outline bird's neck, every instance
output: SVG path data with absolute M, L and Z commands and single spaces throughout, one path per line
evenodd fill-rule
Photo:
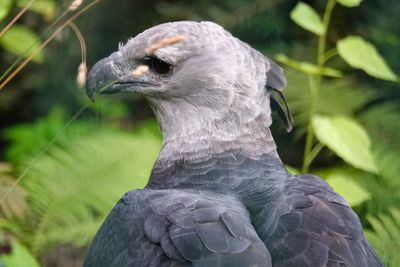
M 256 159 L 266 154 L 279 159 L 276 149 L 276 145 L 269 128 L 271 121 L 270 114 L 265 111 L 246 115 L 234 113 L 226 113 L 224 117 L 207 113 L 207 110 L 197 110 L 198 114 L 176 110 L 173 112 L 167 112 L 164 110 L 156 115 L 163 133 L 163 144 L 156 165 L 171 165 L 178 161 L 194 162 L 224 155 L 228 153 L 240 153 L 250 158 Z
M 165 165 L 158 161 L 153 169 L 146 188 L 159 189 L 184 188 L 193 189 L 206 189 L 225 194 L 227 192 L 234 192 L 242 197 L 248 203 L 263 203 L 270 202 L 278 199 L 279 194 L 283 189 L 286 179 L 290 176 L 286 170 L 280 159 L 268 154 L 261 155 L 256 158 L 250 157 L 239 151 L 215 155 L 206 158 L 175 161 L 173 165 Z

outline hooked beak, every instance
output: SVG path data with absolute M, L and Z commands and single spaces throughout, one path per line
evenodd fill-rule
M 110 94 L 122 92 L 138 92 L 142 89 L 150 87 L 155 87 L 159 84 L 150 81 L 149 75 L 143 75 L 139 77 L 132 75 L 132 71 L 136 68 L 130 64 L 125 64 L 123 60 L 121 52 L 115 52 L 108 57 L 100 60 L 92 67 L 88 75 L 87 82 L 86 92 L 89 98 L 94 102 L 97 94 Z

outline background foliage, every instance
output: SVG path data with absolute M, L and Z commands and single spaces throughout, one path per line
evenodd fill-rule
M 400 4 L 397 0 L 375 1 L 347 0 L 307 1 L 283 0 L 188 0 L 115 1 L 103 0 L 75 21 L 86 41 L 88 66 L 116 49 L 119 43 L 153 25 L 171 20 L 212 20 L 221 24 L 234 34 L 277 61 L 285 68 L 289 84 L 285 91 L 295 122 L 295 130 L 287 135 L 279 123 L 274 123 L 272 128 L 281 156 L 292 172 L 308 171 L 320 175 L 349 201 L 360 217 L 367 237 L 377 250 L 388 266 L 400 266 L 400 181 L 398 177 L 400 170 L 400 87 L 399 83 L 400 63 L 400 18 L 396 14 L 400 8 Z M 143 98 L 129 95 L 102 98 L 94 105 L 89 103 L 83 90 L 76 85 L 76 71 L 82 60 L 82 53 L 75 32 L 69 26 L 33 58 L 31 63 L 0 92 L 0 240 L 0 266 L 80 266 L 87 245 L 110 209 L 126 191 L 144 186 L 159 149 L 161 137 L 150 110 Z M 4 35 L 0 34 L 0 82 L 4 80 L 11 65 L 26 58 L 54 32 L 60 24 L 92 1 L 86 1 L 76 10 L 69 10 L 72 1 L 37 0 L 32 2 L 30 8 Z M 31 3 L 25 0 L 1 0 L 0 5 L 0 31 L 23 8 Z

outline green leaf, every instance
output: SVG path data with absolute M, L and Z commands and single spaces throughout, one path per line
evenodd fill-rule
M 368 134 L 361 125 L 349 117 L 340 115 L 332 116 L 323 116 L 317 115 L 313 117 L 313 126 L 316 136 L 321 143 L 327 146 L 345 161 L 355 167 L 366 171 L 375 173 L 377 172 L 377 168 L 370 150 L 371 143 Z
M 52 0 L 37 0 L 31 5 L 30 10 L 39 14 L 43 15 L 45 19 L 50 21 L 54 19 L 55 16 L 56 6 L 55 2 Z M 20 0 L 16 3 L 18 7 L 23 8 L 27 4 L 29 0 Z
M 287 65 L 288 66 L 298 70 L 304 73 L 314 75 L 319 75 L 331 77 L 336 78 L 341 78 L 343 75 L 341 71 L 331 68 L 329 68 L 325 67 L 321 68 L 316 65 L 312 63 L 303 61 L 299 61 L 292 59 L 291 59 L 286 56 L 282 54 L 278 54 L 276 57 L 277 61 L 278 61 Z
M 326 177 L 328 184 L 336 191 L 348 201 L 351 206 L 356 206 L 371 198 L 370 194 L 362 187 L 349 176 L 344 173 L 333 173 Z
M 40 44 L 38 43 L 39 37 L 35 33 L 25 26 L 19 25 L 14 25 L 4 34 L 0 40 L 0 45 L 7 51 L 12 54 L 19 56 L 23 55 L 25 56 L 29 56 L 29 53 L 25 55 L 24 54 L 33 44 L 34 46 L 31 51 L 33 51 Z M 40 52 L 34 57 L 33 62 L 39 63 L 43 61 L 43 54 Z
M 12 4 L 12 0 L 1 0 L 0 3 L 0 20 L 4 19 L 8 14 L 10 10 Z
M 4 255 L 0 257 L 0 266 L 2 262 L 5 266 L 10 267 L 40 267 L 39 263 L 37 261 L 33 255 L 29 252 L 29 250 L 17 241 L 15 240 L 12 244 L 12 253 L 8 255 Z
M 357 69 L 361 69 L 373 77 L 385 80 L 394 81 L 398 81 L 398 78 L 378 52 L 374 45 L 365 40 L 361 37 L 357 36 L 349 36 L 344 39 L 339 41 L 337 45 L 338 51 L 341 57 L 351 66 Z
M 309 5 L 302 2 L 299 2 L 290 14 L 291 19 L 297 24 L 301 27 L 307 30 L 316 34 L 316 35 L 320 35 L 324 34 L 325 30 L 321 19 L 317 12 L 310 6 Z
M 354 7 L 359 6 L 362 1 L 363 0 L 337 0 L 337 2 L 344 6 L 349 7 Z

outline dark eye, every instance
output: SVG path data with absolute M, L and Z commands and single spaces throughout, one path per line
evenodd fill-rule
M 155 57 L 152 57 L 148 56 L 144 58 L 143 63 L 149 67 L 153 72 L 164 75 L 171 73 L 172 69 L 173 66 L 170 64 L 166 62 Z

